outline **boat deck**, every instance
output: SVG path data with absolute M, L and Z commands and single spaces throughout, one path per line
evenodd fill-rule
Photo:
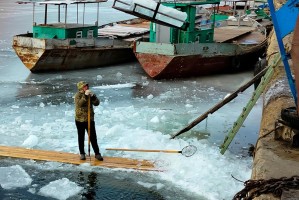
M 214 38 L 215 42 L 223 43 L 224 42 L 232 42 L 240 44 L 258 44 L 262 42 L 266 39 L 266 36 L 260 32 L 255 30 L 253 27 L 249 27 L 239 26 L 241 27 L 235 26 L 227 26 L 223 27 L 215 28 L 214 33 Z
M 255 29 L 252 27 L 245 27 L 231 26 L 228 26 L 224 27 L 219 27 L 214 29 L 214 40 L 219 43 L 227 42 L 235 39 L 241 36 L 243 36 L 251 33 Z

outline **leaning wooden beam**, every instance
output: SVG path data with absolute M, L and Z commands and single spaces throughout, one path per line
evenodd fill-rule
M 187 126 L 172 136 L 171 139 L 173 139 L 178 136 L 188 131 L 195 126 L 208 117 L 208 115 L 213 113 L 225 105 L 238 96 L 238 93 L 245 91 L 248 88 L 253 84 L 259 80 L 266 72 L 268 68 L 266 68 L 260 72 L 254 77 L 249 81 L 243 85 L 234 92 L 224 99 L 211 108 L 203 114 L 197 118 L 193 121 Z

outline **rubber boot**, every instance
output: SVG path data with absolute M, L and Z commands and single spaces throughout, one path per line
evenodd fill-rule
M 80 154 L 80 160 L 86 160 L 86 158 L 85 154 Z
M 95 154 L 95 158 L 100 161 L 103 161 L 103 158 L 100 153 L 96 155 Z

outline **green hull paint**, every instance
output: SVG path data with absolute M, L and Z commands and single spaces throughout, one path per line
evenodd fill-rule
M 97 33 L 98 27 L 93 25 L 85 25 L 85 26 L 78 24 L 49 24 L 45 25 L 39 25 L 33 26 L 33 36 L 34 38 L 47 39 L 53 39 L 53 38 L 57 39 L 78 38 L 88 38 L 97 37 Z
M 181 55 L 200 55 L 203 57 L 212 57 L 221 55 L 222 56 L 235 56 L 244 54 L 246 52 L 243 52 L 241 46 L 229 43 L 191 43 L 173 44 L 159 43 L 141 42 L 137 42 L 136 45 L 136 53 L 141 53 L 156 54 L 172 56 Z

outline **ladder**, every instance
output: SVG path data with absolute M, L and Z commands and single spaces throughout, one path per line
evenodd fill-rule
M 224 154 L 242 125 L 245 120 L 262 93 L 267 85 L 271 79 L 274 73 L 275 68 L 278 66 L 280 59 L 281 61 L 281 57 L 280 55 L 276 55 L 273 62 L 268 68 L 267 72 L 265 74 L 261 79 L 260 83 L 254 92 L 251 98 L 247 104 L 243 109 L 241 113 L 236 122 L 235 121 L 232 129 L 231 129 L 229 133 L 225 138 L 223 143 L 220 147 L 221 151 L 219 153 Z
M 274 68 L 278 65 L 279 61 L 282 60 L 288 81 L 293 98 L 297 108 L 297 90 L 299 89 L 298 87 L 296 91 L 295 81 L 293 78 L 292 73 L 288 61 L 290 59 L 290 55 L 286 53 L 283 42 L 283 38 L 290 33 L 295 30 L 296 21 L 298 17 L 299 9 L 299 0 L 290 0 L 285 3 L 281 8 L 276 11 L 274 5 L 273 0 L 268 0 L 269 7 L 274 28 L 280 52 L 280 56 L 275 58 L 273 64 L 269 68 L 263 78 L 261 82 L 255 91 L 253 95 L 237 120 L 234 124 L 233 127 L 229 133 L 225 138 L 223 143 L 220 148 L 221 148 L 221 154 L 224 154 L 230 144 L 235 136 L 248 115 L 254 105 L 270 80 L 274 72 Z

